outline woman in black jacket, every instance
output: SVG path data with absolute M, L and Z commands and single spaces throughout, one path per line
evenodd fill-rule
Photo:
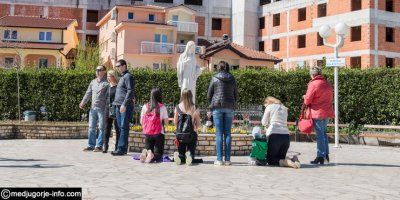
M 113 123 L 116 131 L 116 135 L 115 150 L 117 149 L 119 137 L 119 130 L 116 118 L 115 109 L 114 105 L 112 104 L 113 100 L 114 102 L 116 89 L 119 79 L 118 73 L 114 70 L 109 70 L 107 73 L 107 79 L 110 85 L 109 88 L 109 96 L 107 100 L 107 104 L 109 112 L 107 112 L 107 120 L 106 129 L 103 140 L 104 142 L 103 149 L 103 153 L 107 153 L 108 151 L 109 144 L 109 140 L 111 133 Z
M 207 96 L 212 110 L 213 118 L 214 123 L 216 128 L 216 144 L 217 160 L 213 163 L 218 166 L 225 165 L 230 165 L 231 143 L 231 130 L 234 112 L 235 105 L 238 100 L 238 90 L 236 81 L 233 75 L 229 73 L 229 66 L 227 62 L 221 61 L 218 66 L 218 73 L 213 76 L 210 83 Z M 223 148 L 225 150 L 225 159 L 223 162 Z M 223 147 L 223 143 L 225 147 Z

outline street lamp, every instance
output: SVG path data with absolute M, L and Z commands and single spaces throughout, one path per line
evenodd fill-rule
M 319 30 L 319 34 L 323 39 L 323 41 L 324 45 L 330 47 L 334 49 L 334 57 L 335 59 L 339 58 L 338 53 L 339 48 L 343 47 L 344 43 L 344 39 L 347 35 L 348 31 L 348 26 L 344 23 L 340 22 L 342 23 L 338 23 L 335 27 L 336 37 L 336 43 L 334 44 L 330 44 L 326 41 L 330 36 L 332 34 L 332 30 L 330 26 L 326 25 L 322 26 Z M 339 111 L 338 86 L 338 68 L 341 66 L 335 66 L 334 69 L 334 96 L 335 106 L 334 104 L 335 110 L 335 147 L 339 147 Z

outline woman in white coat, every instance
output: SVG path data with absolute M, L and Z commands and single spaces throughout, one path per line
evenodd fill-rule
M 289 131 L 287 126 L 287 122 L 288 110 L 281 102 L 281 101 L 273 97 L 267 97 L 264 102 L 265 107 L 265 111 L 262 120 L 262 125 L 267 128 L 266 133 L 268 138 L 267 159 L 267 163 L 270 165 L 288 167 L 296 168 L 300 168 L 300 163 L 296 155 L 291 159 L 286 156 L 288 150 L 290 145 Z

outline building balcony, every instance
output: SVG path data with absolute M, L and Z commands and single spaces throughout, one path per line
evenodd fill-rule
M 172 25 L 177 27 L 177 31 L 179 32 L 196 33 L 198 32 L 198 23 L 192 22 L 174 21 L 171 20 L 167 22 L 167 24 Z
M 186 45 L 177 44 L 177 53 L 183 53 L 185 51 Z M 203 54 L 204 52 L 204 48 L 205 50 L 204 46 L 196 46 L 195 53 L 198 54 Z
M 174 47 L 175 45 L 171 43 L 164 43 L 154 42 L 142 41 L 141 44 L 141 52 L 142 54 L 147 53 L 166 54 L 173 54 L 174 52 Z

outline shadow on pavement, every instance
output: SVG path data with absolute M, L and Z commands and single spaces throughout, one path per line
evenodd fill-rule
M 70 167 L 74 165 L 58 165 L 54 164 L 56 165 L 50 164 L 34 164 L 32 165 L 0 165 L 0 168 L 57 168 Z
M 30 162 L 42 161 L 46 161 L 48 160 L 40 159 L 20 159 L 4 158 L 0 158 L 0 161 L 10 161 L 15 162 L 19 161 Z

